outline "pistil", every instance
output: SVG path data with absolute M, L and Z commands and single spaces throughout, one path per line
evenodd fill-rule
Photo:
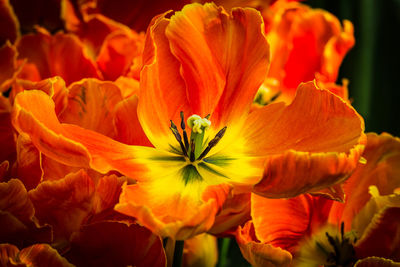
M 220 130 L 212 140 L 208 144 L 206 148 L 202 151 L 203 147 L 203 143 L 205 131 L 210 127 L 211 123 L 208 119 L 211 115 L 207 115 L 204 119 L 197 115 L 193 115 L 188 118 L 187 123 L 191 129 L 190 142 L 187 134 L 183 111 L 180 112 L 181 121 L 182 137 L 177 128 L 177 127 L 171 119 L 171 124 L 170 129 L 178 142 L 181 148 L 183 155 L 191 161 L 189 162 L 194 162 L 197 160 L 202 160 L 209 152 L 221 139 L 224 135 L 227 128 L 226 126 Z

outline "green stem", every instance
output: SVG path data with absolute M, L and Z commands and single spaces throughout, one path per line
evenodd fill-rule
M 167 267 L 172 267 L 174 255 L 175 245 L 175 240 L 171 238 L 167 238 L 167 240 L 165 246 L 165 250 L 167 261 Z
M 181 267 L 182 265 L 182 260 L 184 244 L 184 241 L 179 241 L 178 239 L 175 244 L 175 250 L 173 259 L 173 263 L 172 266 L 175 267 Z
M 184 241 L 175 241 L 175 240 L 171 238 L 167 238 L 167 239 L 164 246 L 167 260 L 167 267 L 181 267 L 182 263 L 182 257 L 183 253 Z
M 223 237 L 222 242 L 220 253 L 218 265 L 218 267 L 225 267 L 227 264 L 227 259 L 230 243 L 231 239 L 229 238 L 224 238 Z

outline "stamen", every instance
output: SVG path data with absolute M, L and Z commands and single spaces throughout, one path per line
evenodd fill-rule
M 226 126 L 220 130 L 213 139 L 209 142 L 207 147 L 206 148 L 200 155 L 198 158 L 198 160 L 200 160 L 204 158 L 213 147 L 217 145 L 217 143 L 221 140 L 225 133 L 227 128 L 227 126 Z
M 193 139 L 191 139 L 191 144 L 190 142 L 191 147 L 190 154 L 190 161 L 193 162 L 195 161 L 195 143 Z
M 176 139 L 179 143 L 181 147 L 181 149 L 184 155 L 184 156 L 188 157 L 186 149 L 183 143 L 182 144 L 182 140 L 181 135 L 180 135 L 176 126 L 173 122 L 174 121 L 170 120 L 171 124 L 170 128 Z
M 181 127 L 183 131 L 184 144 L 187 152 L 189 149 L 189 145 L 187 133 L 185 129 L 184 115 L 183 111 L 180 112 L 181 122 Z

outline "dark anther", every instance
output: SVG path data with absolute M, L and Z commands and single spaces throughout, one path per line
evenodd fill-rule
M 187 133 L 185 129 L 184 115 L 183 111 L 180 112 L 181 122 L 181 127 L 183 131 L 184 144 L 186 149 L 186 151 L 188 151 L 189 145 Z
M 328 232 L 326 232 L 326 236 L 327 236 L 329 242 L 334 249 L 335 253 L 336 256 L 340 255 L 339 247 L 337 245 L 337 241 L 336 243 L 334 239 L 331 235 L 330 236 Z
M 203 159 L 213 147 L 217 145 L 217 143 L 221 140 L 224 135 L 226 131 L 227 127 L 226 126 L 220 130 L 213 139 L 209 142 L 207 147 L 206 148 L 200 155 L 198 159 L 199 160 Z
M 180 135 L 176 126 L 171 119 L 171 124 L 170 128 L 176 139 L 179 143 L 181 147 L 182 151 L 184 155 L 184 156 L 188 157 L 187 152 L 183 143 L 182 144 L 182 140 L 181 135 Z
M 343 243 L 344 240 L 344 222 L 342 222 L 341 225 L 341 237 Z
M 195 144 L 193 139 L 192 139 L 190 144 L 191 148 L 190 155 L 190 161 L 193 162 L 195 161 Z

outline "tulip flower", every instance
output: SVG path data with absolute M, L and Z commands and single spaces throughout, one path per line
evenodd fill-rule
M 61 123 L 55 114 L 53 101 L 45 92 L 30 90 L 16 95 L 13 113 L 13 124 L 19 133 L 27 134 L 39 151 L 48 157 L 67 165 L 78 167 L 91 168 L 101 173 L 117 171 L 137 181 L 133 184 L 125 183 L 116 210 L 126 215 L 134 217 L 143 225 L 158 235 L 179 240 L 190 238 L 211 228 L 217 215 L 227 198 L 234 193 L 254 191 L 261 195 L 274 198 L 295 196 L 307 192 L 317 192 L 345 180 L 356 166 L 365 143 L 362 119 L 349 104 L 328 91 L 317 87 L 313 81 L 299 85 L 296 96 L 291 104 L 277 103 L 249 113 L 256 92 L 264 80 L 268 69 L 269 49 L 264 33 L 264 25 L 259 13 L 252 9 L 234 9 L 229 13 L 213 4 L 190 4 L 169 18 L 166 13 L 154 18 L 147 31 L 137 106 L 137 114 L 142 130 L 153 146 L 127 145 L 96 132 L 69 123 Z

